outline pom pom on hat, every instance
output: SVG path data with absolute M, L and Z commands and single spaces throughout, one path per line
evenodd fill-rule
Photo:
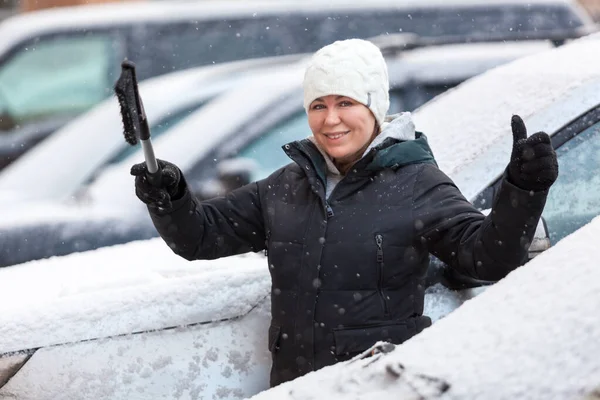
M 371 110 L 380 127 L 382 125 L 389 108 L 389 81 L 387 67 L 383 56 L 379 48 L 369 41 L 358 39 L 349 39 L 347 40 L 337 41 L 318 50 L 312 57 L 306 69 L 303 83 L 304 95 L 304 108 L 308 111 L 311 103 L 317 98 L 329 95 L 339 95 L 349 97 L 365 105 Z

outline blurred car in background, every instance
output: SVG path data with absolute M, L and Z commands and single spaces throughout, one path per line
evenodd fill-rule
M 129 146 L 122 135 L 123 127 L 116 97 L 111 97 L 58 130 L 50 138 L 21 157 L 0 172 L 0 206 L 7 206 L 40 200 L 63 201 L 71 200 L 80 186 L 94 177 L 109 160 L 135 152 L 137 148 Z M 244 80 L 260 74 L 268 74 L 278 68 L 298 61 L 305 55 L 290 55 L 229 62 L 215 65 L 192 68 L 155 77 L 139 82 L 139 89 L 146 109 L 153 138 L 157 138 L 193 112 L 199 109 L 222 92 L 239 85 Z
M 127 57 L 138 65 L 138 77 L 142 79 L 185 68 L 242 59 L 312 52 L 334 40 L 354 37 L 364 38 L 387 33 L 410 32 L 422 37 L 457 36 L 467 41 L 492 32 L 499 39 L 511 40 L 534 35 L 552 35 L 559 30 L 562 36 L 577 37 L 596 28 L 590 18 L 574 0 L 538 0 L 525 3 L 518 0 L 495 0 L 484 2 L 472 0 L 405 2 L 343 0 L 328 2 L 326 7 L 319 1 L 194 2 L 180 1 L 90 5 L 33 12 L 8 18 L 0 24 L 0 168 L 4 167 L 69 120 L 111 95 L 113 84 L 118 76 L 120 60 Z
M 268 269 L 263 255 L 250 254 L 211 261 L 185 262 L 158 239 L 29 263 L 0 270 L 0 397 L 47 399 L 89 397 L 94 399 L 173 397 L 246 398 L 267 388 L 270 363 L 266 330 L 270 321 L 268 297 L 271 288 Z M 350 361 L 331 366 L 259 395 L 256 399 L 343 398 L 372 399 L 376 397 L 431 398 L 585 398 L 593 398 L 598 382 L 599 320 L 596 315 L 600 292 L 595 248 L 600 228 L 600 218 L 585 226 L 571 224 L 573 234 L 454 312 L 474 291 L 450 292 L 436 286 L 426 292 L 425 314 L 433 318 L 434 325 L 387 354 L 389 347 L 379 346 Z M 595 173 L 600 165 L 600 34 L 553 50 L 526 57 L 484 73 L 433 99 L 413 113 L 417 127 L 426 132 L 441 169 L 447 171 L 468 198 L 475 198 L 491 189 L 508 162 L 512 140 L 510 117 L 520 113 L 531 133 L 542 129 L 551 134 L 558 153 L 561 171 L 547 201 L 548 233 L 568 234 L 550 222 L 553 211 L 564 217 L 599 214 L 600 180 Z M 225 122 L 209 109 L 213 101 L 200 112 L 214 115 L 214 122 Z M 264 87 L 263 82 L 250 82 L 247 89 Z M 247 94 L 229 105 L 236 110 Z M 226 92 L 222 98 L 231 101 L 237 99 Z
M 0 193 L 4 196 L 2 218 L 0 225 L 0 267 L 32 260 L 157 236 L 143 206 L 135 196 L 129 169 L 132 164 L 142 160 L 141 149 L 127 146 L 118 132 L 120 123 L 115 104 L 79 119 L 0 173 Z M 281 149 L 282 144 L 307 137 L 310 133 L 302 105 L 301 82 L 304 71 L 304 61 L 286 65 L 280 65 L 265 72 L 257 71 L 240 81 L 154 140 L 157 157 L 176 162 L 185 173 L 192 189 L 201 198 L 215 197 L 250 181 L 262 178 L 290 161 Z M 413 109 L 440 93 L 471 77 L 499 65 L 553 47 L 549 41 L 526 41 L 515 43 L 479 43 L 435 46 L 428 40 L 423 48 L 418 48 L 414 37 L 398 34 L 396 43 L 387 35 L 384 50 L 388 64 L 391 87 L 391 112 Z M 60 162 L 51 163 L 60 149 L 79 142 L 77 153 L 72 157 L 65 155 Z M 47 200 L 71 200 L 69 205 L 29 204 Z M 148 99 L 163 105 L 163 94 L 157 89 L 159 99 Z M 175 103 L 167 109 L 175 115 L 180 114 Z M 96 146 L 94 142 L 99 135 L 107 146 Z M 105 138 L 111 125 L 114 132 L 110 138 Z M 406 45 L 412 46 L 411 50 L 399 50 Z M 153 111 L 146 106 L 149 117 Z

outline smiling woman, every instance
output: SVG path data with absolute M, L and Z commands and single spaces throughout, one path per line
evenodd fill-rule
M 251 251 L 266 251 L 271 279 L 271 325 L 268 331 L 268 346 L 272 356 L 270 383 L 272 387 L 326 366 L 347 360 L 382 340 L 399 345 L 431 325 L 431 318 L 423 315 L 425 278 L 430 252 L 463 275 L 483 280 L 497 281 L 524 262 L 550 186 L 556 177 L 556 156 L 546 135 L 541 132 L 527 139 L 522 119 L 513 117 L 514 147 L 507 175 L 497 195 L 492 212 L 486 217 L 464 198 L 452 181 L 438 168 L 424 134 L 416 131 L 409 112 L 385 117 L 389 107 L 387 67 L 380 49 L 368 41 L 352 39 L 335 42 L 317 51 L 305 67 L 304 103 L 312 136 L 307 139 L 286 144 L 283 151 L 294 161 L 265 178 L 237 189 L 222 197 L 201 201 L 192 195 L 178 166 L 162 161 L 163 175 L 169 178 L 158 188 L 147 181 L 145 163 L 134 165 L 136 195 L 147 205 L 155 227 L 173 252 L 189 260 L 218 258 Z M 537 177 L 548 177 L 541 184 Z

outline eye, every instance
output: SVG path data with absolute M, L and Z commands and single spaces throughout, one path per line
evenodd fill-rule
M 311 110 L 320 110 L 325 108 L 326 107 L 322 104 L 318 103 L 311 106 Z
M 343 107 L 348 107 L 353 105 L 353 103 L 351 101 L 345 100 L 341 102 L 340 101 L 340 105 Z

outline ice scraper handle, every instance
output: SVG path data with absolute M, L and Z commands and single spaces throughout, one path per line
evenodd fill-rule
M 147 176 L 148 180 L 154 187 L 162 187 L 162 172 L 156 159 L 151 141 L 149 125 L 141 97 L 137 97 L 140 121 L 140 126 L 139 137 L 142 147 L 148 171 Z
M 162 171 L 159 166 L 156 159 L 150 139 L 150 138 L 146 139 L 148 140 L 140 139 L 148 171 L 147 176 L 148 180 L 153 186 L 158 187 L 162 187 Z

